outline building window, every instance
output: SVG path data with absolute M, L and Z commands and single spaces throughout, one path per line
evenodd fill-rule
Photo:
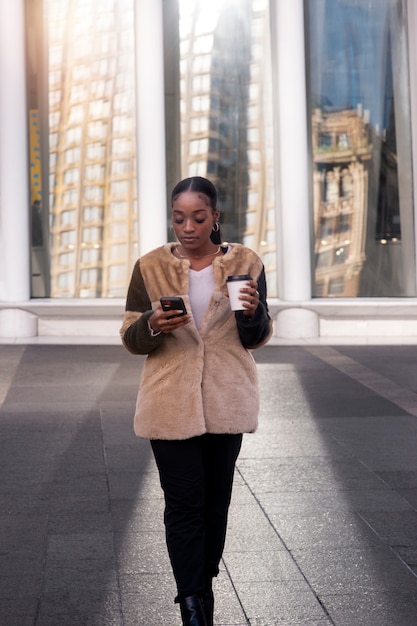
M 95 284 L 99 280 L 100 276 L 100 271 L 97 269 L 93 268 L 91 269 L 85 269 L 81 270 L 80 275 L 80 283 L 83 285 Z
M 73 272 L 64 272 L 66 273 L 62 273 L 58 274 L 57 280 L 57 284 L 60 290 L 61 289 L 67 289 L 69 290 L 72 286 L 74 282 Z
M 112 260 L 115 259 L 121 259 L 125 257 L 127 252 L 127 248 L 126 244 L 115 244 L 111 245 L 110 250 L 110 257 Z
M 116 177 L 128 175 L 132 169 L 132 165 L 130 159 L 118 159 L 111 162 L 111 176 Z
M 110 192 L 112 197 L 123 197 L 128 195 L 129 194 L 130 186 L 128 181 L 119 181 L 111 183 L 110 190 Z
M 113 117 L 113 132 L 116 134 L 125 134 L 131 132 L 133 127 L 133 121 L 131 117 L 126 115 L 117 115 Z
M 110 235 L 111 239 L 125 239 L 127 235 L 127 227 L 125 222 L 115 222 L 110 225 Z
M 88 181 L 94 180 L 102 182 L 104 181 L 104 166 L 97 163 L 97 164 L 90 165 L 86 166 L 85 171 L 85 179 Z
M 61 90 L 57 89 L 58 90 L 51 90 L 49 93 L 49 105 L 52 109 L 53 108 L 58 104 L 60 103 L 61 97 Z
M 408 56 L 406 5 L 402 0 L 357 0 L 351 3 L 340 0 L 306 0 L 308 72 L 311 130 L 314 212 L 315 257 L 314 295 L 320 297 L 388 297 L 415 296 L 416 292 L 411 143 L 411 127 Z
M 71 124 L 76 124 L 82 122 L 84 119 L 84 106 L 82 105 L 73 105 L 70 110 L 68 122 Z
M 101 119 L 97 121 L 91 122 L 88 125 L 88 137 L 92 139 L 102 139 L 104 140 L 107 135 L 107 123 Z
M 180 92 L 181 166 L 181 177 L 197 175 L 210 177 L 218 190 L 223 236 L 226 240 L 244 242 L 269 261 L 265 265 L 270 297 L 277 296 L 277 284 L 273 149 L 272 112 L 270 50 L 268 1 L 252 0 L 233 4 L 233 11 L 228 3 L 201 3 L 196 0 L 179 0 L 180 18 L 180 37 L 177 68 L 172 67 L 173 74 L 179 71 Z M 252 69 L 256 55 L 256 72 Z M 265 218 L 272 214 L 271 221 Z
M 79 81 L 84 81 L 88 79 L 90 74 L 90 70 L 88 65 L 84 64 L 78 64 L 80 65 L 75 65 L 72 69 L 72 76 L 74 83 L 78 82 Z
M 49 115 L 49 125 L 51 129 L 52 129 L 59 125 L 61 116 L 60 111 L 51 111 Z M 54 138 L 58 136 L 54 133 L 51 133 L 50 137 L 54 136 Z
M 193 64 L 193 68 L 195 73 L 201 73 L 206 72 L 210 70 L 211 60 L 211 56 L 209 55 L 199 55 L 194 57 Z
M 104 212 L 103 208 L 96 206 L 89 206 L 84 208 L 83 213 L 83 218 L 85 222 L 95 222 L 99 223 L 103 222 Z
M 113 155 L 130 154 L 132 153 L 132 142 L 130 139 L 122 138 L 118 138 L 113 140 L 112 145 L 112 151 Z
M 67 146 L 69 145 L 76 144 L 80 144 L 82 137 L 82 130 L 81 126 L 77 126 L 70 128 L 66 131 L 65 136 L 65 142 Z M 57 140 L 59 136 L 57 133 Z
M 114 238 L 129 247 L 118 270 L 126 288 L 137 249 L 135 145 L 134 0 L 103 0 L 99 3 L 62 0 L 44 0 L 40 2 L 48 32 L 45 41 L 48 51 L 49 80 L 48 93 L 38 92 L 48 79 L 39 59 L 30 59 L 36 80 L 30 78 L 29 93 L 36 103 L 51 103 L 49 135 L 54 158 L 44 157 L 45 170 L 55 182 L 54 189 L 44 190 L 46 205 L 42 214 L 44 233 L 50 233 L 49 246 L 45 246 L 45 267 L 51 272 L 44 284 L 50 285 L 49 297 L 82 297 L 93 294 L 98 297 L 113 297 L 122 287 L 107 288 L 112 248 Z M 233 11 L 224 3 L 201 3 L 196 0 L 179 0 L 180 24 L 168 24 L 174 36 L 180 33 L 177 51 L 167 59 L 166 75 L 177 76 L 183 87 L 167 123 L 182 131 L 167 160 L 181 176 L 210 174 L 219 191 L 224 235 L 230 241 L 243 241 L 248 237 L 256 250 L 268 261 L 267 276 L 276 277 L 274 238 L 268 233 L 275 230 L 274 220 L 265 218 L 274 212 L 272 152 L 272 100 L 269 93 L 271 79 L 268 4 L 267 0 L 251 0 L 235 4 Z M 97 265 L 86 281 L 81 279 L 78 263 L 96 245 L 102 249 L 99 257 L 90 260 Z M 68 280 L 64 288 L 57 280 L 61 245 L 72 246 L 73 257 L 68 257 Z M 74 209 L 76 219 L 69 232 L 62 223 L 68 219 L 62 212 Z M 256 165 L 248 157 L 249 141 L 256 153 Z M 259 140 L 254 146 L 252 128 L 258 128 Z M 270 297 L 277 294 L 274 282 L 268 285 Z M 38 42 L 29 42 L 28 51 L 36 48 Z M 88 214 L 95 225 L 87 229 Z M 255 208 L 251 199 L 256 197 L 260 198 Z M 42 111 L 43 120 L 49 111 Z
M 128 212 L 128 206 L 127 202 L 120 201 L 122 202 L 112 202 L 110 205 L 110 213 L 112 218 L 123 218 L 127 216 Z
M 76 84 L 71 88 L 70 101 L 72 103 L 85 102 L 86 98 L 86 89 L 84 85 L 80 84 Z
M 124 266 L 120 264 L 116 265 L 112 265 L 109 267 L 109 271 L 108 276 L 110 281 L 113 282 L 121 282 L 124 280 L 126 271 Z
M 82 233 L 82 241 L 86 243 L 93 242 L 100 242 L 102 239 L 102 228 L 98 227 L 86 227 L 88 228 L 83 228 Z
M 63 204 L 64 206 L 71 205 L 77 205 L 78 203 L 79 196 L 78 189 L 70 188 L 72 189 L 67 189 L 64 191 L 63 198 Z
M 75 245 L 76 241 L 76 232 L 75 230 L 72 230 L 68 231 L 62 231 L 60 235 L 60 245 L 65 247 L 66 246 L 71 247 L 71 248 Z
M 206 160 L 203 160 L 199 161 L 194 161 L 190 162 L 188 168 L 189 176 L 200 176 L 205 177 L 207 174 L 207 164 Z
M 209 145 L 209 141 L 206 137 L 206 139 L 196 139 L 191 141 L 190 143 L 189 150 L 189 154 L 192 155 L 202 154 L 206 155 L 208 151 Z
M 89 112 L 90 118 L 97 119 L 106 118 L 109 116 L 110 106 L 110 102 L 100 99 L 99 100 L 95 100 L 89 103 Z
M 81 253 L 81 262 L 84 264 L 91 264 L 98 263 L 102 261 L 102 249 L 98 246 L 88 248 L 84 248 Z
M 75 148 L 67 149 L 65 152 L 65 162 L 68 164 L 80 161 L 81 151 L 82 150 L 78 147 L 73 147 Z M 50 163 L 52 165 L 51 160 Z
M 87 145 L 86 150 L 86 156 L 88 160 L 94 161 L 98 161 L 104 163 L 106 154 L 106 147 L 100 143 L 93 143 Z
M 73 265 L 74 261 L 74 252 L 67 252 L 69 253 L 64 253 L 59 255 L 59 262 L 60 266 L 64 267 Z
M 89 185 L 84 187 L 84 197 L 86 201 L 90 202 L 103 203 L 104 201 L 104 187 L 97 185 Z
M 209 128 L 208 118 L 206 117 L 193 117 L 190 122 L 191 126 L 191 132 L 197 134 L 205 132 L 207 132 Z
M 210 75 L 208 74 L 206 75 L 198 75 L 193 79 L 193 83 L 192 88 L 194 92 L 205 92 L 205 93 L 209 92 L 210 88 Z M 185 82 L 184 85 L 185 87 Z
M 70 210 L 66 210 L 61 213 L 61 224 L 62 226 L 66 226 L 75 224 L 76 218 L 76 211 L 74 210 L 68 211 Z
M 80 174 L 79 169 L 77 168 L 72 168 L 67 170 L 66 170 L 64 174 L 64 183 L 66 186 L 73 185 L 77 184 L 79 182 Z

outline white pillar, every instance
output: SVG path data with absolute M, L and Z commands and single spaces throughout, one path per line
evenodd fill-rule
M 272 56 L 274 95 L 276 174 L 276 195 L 280 208 L 278 241 L 280 276 L 280 299 L 291 302 L 304 302 L 311 300 L 311 219 L 309 201 L 308 137 L 305 60 L 305 41 L 303 0 L 270 0 Z M 276 318 L 275 331 L 277 336 L 288 338 L 301 337 L 316 337 L 319 333 L 319 320 L 317 314 L 313 311 L 295 306 L 281 311 Z
M 411 142 L 413 154 L 412 165 L 414 186 L 413 184 L 414 216 L 417 205 L 417 117 L 415 112 L 417 111 L 417 8 L 415 0 L 408 0 L 407 5 L 408 27 L 408 37 L 410 72 L 410 79 L 409 83 L 410 91 L 410 97 L 411 127 L 412 135 Z M 417 220 L 414 219 L 414 239 L 417 243 Z M 415 262 L 417 265 L 417 253 L 415 256 Z
M 306 87 L 303 0 L 270 0 L 273 80 L 274 90 L 275 153 L 277 157 L 276 196 L 279 202 L 281 214 L 279 223 L 278 248 L 281 254 L 280 261 L 280 298 L 287 301 L 303 301 L 311 299 L 311 244 L 310 233 L 309 184 Z
M 30 299 L 30 248 L 29 227 L 30 207 L 28 179 L 29 173 L 27 138 L 27 120 L 28 116 L 26 96 L 25 51 L 25 23 L 24 0 L 0 0 L 0 302 L 20 302 Z
M 137 158 L 139 237 L 139 254 L 141 255 L 167 241 L 167 221 L 166 176 L 164 96 L 163 23 L 162 0 L 135 0 L 136 75 L 137 143 Z

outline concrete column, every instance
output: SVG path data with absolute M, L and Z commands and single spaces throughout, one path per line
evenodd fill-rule
M 0 310 L 0 337 L 29 337 L 37 334 L 37 318 L 27 311 L 15 308 L 11 303 L 17 304 L 29 300 L 30 296 L 30 230 L 29 223 L 30 211 L 29 188 L 28 136 L 27 123 L 28 116 L 26 96 L 25 37 L 25 25 L 24 0 L 0 0 L 0 302 L 10 304 Z
M 135 0 L 136 74 L 137 144 L 138 209 L 139 225 L 139 256 L 167 241 L 166 172 L 164 96 L 163 26 L 162 0 Z
M 276 197 L 279 204 L 280 214 L 278 224 L 278 248 L 280 256 L 280 290 L 279 295 L 282 300 L 294 302 L 304 302 L 311 299 L 311 227 L 312 219 L 309 203 L 309 178 L 307 108 L 306 91 L 304 21 L 303 0 L 270 0 L 273 81 L 274 91 L 274 113 L 276 168 Z M 295 332 L 300 336 L 315 336 L 318 332 L 318 322 L 316 314 L 309 310 L 296 308 L 283 311 L 278 317 L 276 326 L 278 335 L 293 337 Z
M 411 144 L 413 153 L 412 166 L 414 184 L 413 189 L 414 215 L 417 205 L 417 117 L 416 113 L 417 109 L 417 8 L 415 0 L 408 0 L 407 4 L 408 26 L 408 38 L 410 73 L 410 79 L 409 83 L 410 89 L 410 99 L 411 129 L 412 133 Z M 414 218 L 414 241 L 417 242 L 417 220 Z M 415 256 L 415 262 L 417 265 L 417 253 Z
M 25 52 L 25 29 L 24 0 L 0 0 L 0 302 L 16 302 L 28 300 L 30 296 L 30 248 L 29 225 L 30 208 L 29 191 L 28 135 L 27 124 L 28 115 L 26 97 Z

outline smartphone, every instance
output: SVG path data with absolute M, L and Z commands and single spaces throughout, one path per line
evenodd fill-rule
M 180 310 L 183 312 L 171 317 L 175 317 L 185 315 L 187 312 L 184 301 L 181 297 L 176 296 L 170 297 L 166 296 L 162 296 L 160 299 L 161 306 L 164 311 Z

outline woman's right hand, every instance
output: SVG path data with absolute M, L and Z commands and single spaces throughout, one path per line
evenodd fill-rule
M 191 321 L 191 316 L 188 314 L 180 316 L 181 310 L 173 311 L 163 311 L 161 306 L 158 306 L 150 317 L 148 321 L 152 330 L 156 333 L 158 332 L 167 333 L 171 332 L 187 324 Z M 178 314 L 178 316 L 174 315 Z

